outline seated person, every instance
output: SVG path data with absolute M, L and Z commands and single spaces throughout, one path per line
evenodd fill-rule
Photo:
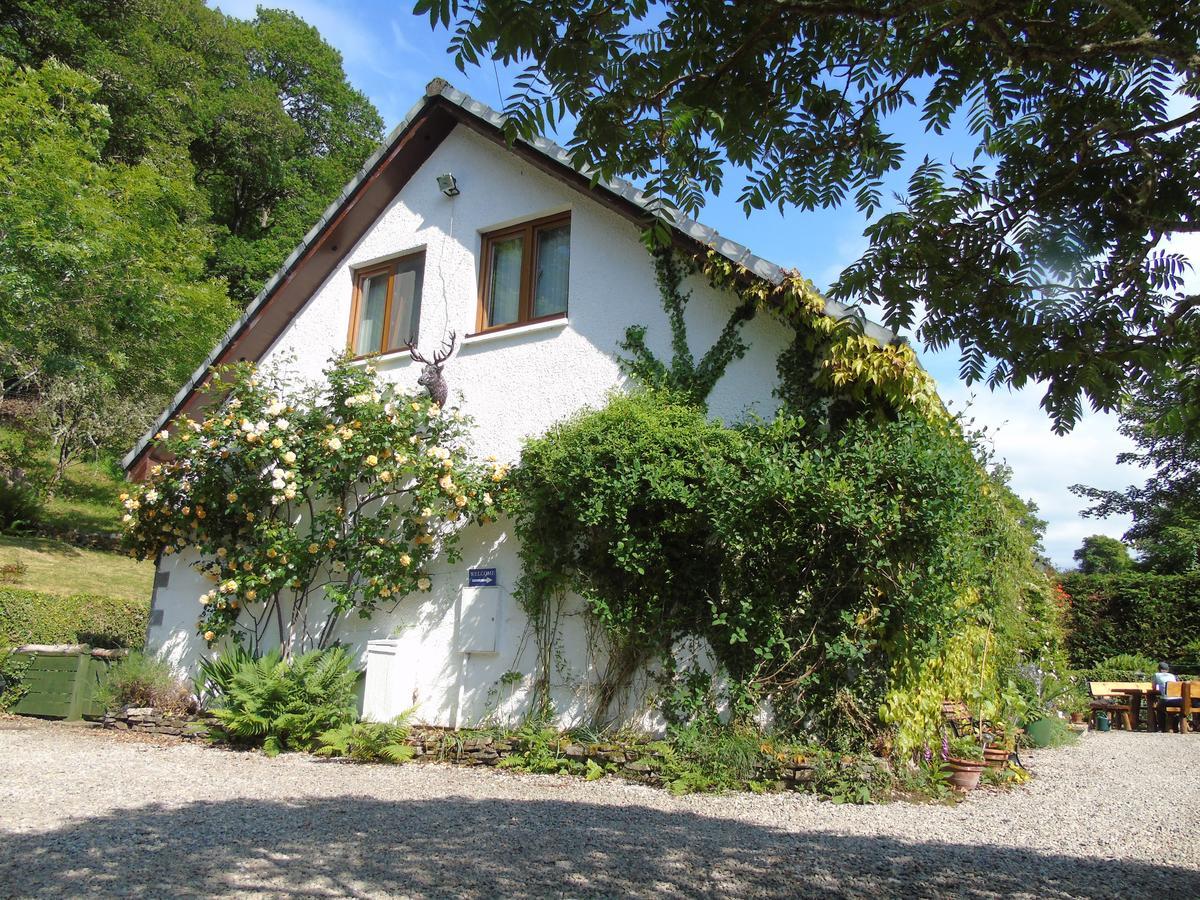
M 1176 676 L 1170 672 L 1168 663 L 1164 661 L 1159 663 L 1158 668 L 1152 679 L 1153 690 L 1159 695 L 1157 706 L 1158 731 L 1166 731 L 1166 707 L 1182 705 L 1182 697 L 1166 698 L 1166 684 L 1177 681 Z

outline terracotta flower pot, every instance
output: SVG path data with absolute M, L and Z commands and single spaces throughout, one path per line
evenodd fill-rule
M 945 761 L 950 770 L 949 781 L 956 790 L 967 791 L 975 789 L 979 782 L 982 772 L 986 765 L 984 761 L 968 760 L 953 758 L 949 758 Z
M 988 767 L 995 768 L 1002 768 L 1007 764 L 1010 754 L 1009 750 L 1003 748 L 988 746 L 984 751 L 985 762 Z
M 1070 714 L 1070 722 L 1077 725 L 1085 723 L 1085 713 L 1074 712 Z

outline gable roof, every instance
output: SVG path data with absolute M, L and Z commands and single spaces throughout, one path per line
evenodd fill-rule
M 437 77 L 428 84 L 423 99 L 415 105 L 326 210 L 162 413 L 121 462 L 134 478 L 144 474 L 151 437 L 182 412 L 194 406 L 211 367 L 262 356 L 319 285 L 325 280 L 447 135 L 458 125 L 466 126 L 630 220 L 643 224 L 650 221 L 649 199 L 631 183 L 621 179 L 593 179 L 595 172 L 574 166 L 567 150 L 541 137 L 508 144 L 503 134 L 504 116 Z M 670 210 L 665 216 L 679 241 L 701 248 L 710 248 L 770 283 L 779 284 L 786 270 L 700 223 Z M 860 322 L 864 333 L 885 345 L 899 340 L 893 332 L 865 318 L 859 310 L 825 298 L 825 314 L 837 319 L 854 318 Z

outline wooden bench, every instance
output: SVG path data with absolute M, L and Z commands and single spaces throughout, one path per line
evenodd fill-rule
M 1135 730 L 1136 724 L 1133 720 L 1131 699 L 1118 691 L 1125 690 L 1148 690 L 1152 687 L 1149 682 L 1111 682 L 1093 681 L 1088 683 L 1089 691 L 1093 699 L 1090 705 L 1094 726 L 1096 715 L 1100 712 L 1105 712 L 1111 715 L 1115 723 L 1119 722 L 1128 730 Z
M 962 700 L 942 700 L 942 715 L 944 720 L 950 727 L 956 737 L 961 737 L 968 734 L 991 733 L 998 736 L 1002 733 L 1018 734 L 1022 733 L 1023 729 L 994 724 L 986 720 L 981 722 L 972 717 L 968 708 Z
M 1200 682 L 1190 681 L 1166 682 L 1163 698 L 1156 704 L 1164 713 L 1163 726 L 1167 725 L 1170 717 L 1179 716 L 1178 731 L 1185 734 L 1190 730 L 1192 717 L 1200 714 Z M 1164 701 L 1179 699 L 1180 703 L 1164 703 Z

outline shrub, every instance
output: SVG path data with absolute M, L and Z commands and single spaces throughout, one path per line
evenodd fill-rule
M 108 710 L 116 710 L 125 707 L 152 707 L 171 714 L 179 715 L 194 712 L 198 706 L 187 685 L 176 678 L 168 664 L 154 657 L 135 652 L 130 654 L 111 668 L 97 695 L 97 699 Z
M 1147 681 L 1157 672 L 1159 660 L 1137 654 L 1127 653 L 1114 656 L 1100 661 L 1087 672 L 1088 680 L 1129 681 Z
M 1189 645 L 1200 641 L 1200 574 L 1178 575 L 1161 575 L 1146 573 L 1129 573 L 1118 575 L 1094 575 L 1068 574 L 1061 577 L 1061 586 L 1067 597 L 1067 647 L 1073 667 L 1090 669 L 1103 660 L 1122 654 L 1132 654 L 1157 660 L 1185 663 Z
M 145 639 L 149 610 L 149 602 L 86 594 L 65 596 L 0 586 L 0 646 L 17 646 L 30 643 L 42 644 L 83 643 L 102 648 L 141 648 Z
M 239 671 L 255 662 L 253 655 L 241 645 L 236 644 L 223 650 L 218 657 L 201 658 L 198 667 L 198 675 L 195 681 L 195 692 L 202 705 L 206 707 L 224 695 L 228 694 Z
M 355 691 L 359 673 L 351 668 L 351 657 L 342 647 L 315 650 L 286 661 L 277 649 L 262 656 L 240 665 L 229 680 L 227 688 L 212 701 L 211 711 L 220 724 L 213 729 L 214 737 L 241 746 L 260 746 L 269 757 L 285 750 L 311 750 L 317 746 L 319 736 L 354 720 L 357 713 Z
M 1058 612 L 1034 552 L 1036 525 L 1028 508 L 985 465 L 976 446 L 955 424 L 906 415 L 895 421 L 859 418 L 833 434 L 810 429 L 798 417 L 781 415 L 771 424 L 728 429 L 672 394 L 645 390 L 574 417 L 528 444 L 513 478 L 515 515 L 524 571 L 517 594 L 535 624 L 551 617 L 564 590 L 581 595 L 610 647 L 610 674 L 600 688 L 599 716 L 639 664 L 658 658 L 670 670 L 670 650 L 683 637 L 705 638 L 728 678 L 734 715 L 743 719 L 761 700 L 770 700 L 777 725 L 785 735 L 815 737 L 843 751 L 881 750 L 906 755 L 937 737 L 944 697 L 968 699 L 994 716 L 1019 660 L 1054 656 L 1059 645 Z M 553 641 L 552 626 L 534 631 Z
M 413 747 L 406 742 L 411 732 L 407 722 L 413 712 L 410 710 L 388 722 L 345 722 L 335 728 L 322 732 L 317 739 L 318 746 L 314 752 L 317 756 L 344 757 L 357 762 L 373 762 L 400 763 L 411 759 L 415 752 Z
M 507 466 L 473 460 L 467 450 L 467 424 L 458 411 L 442 410 L 425 395 L 407 395 L 379 379 L 373 369 L 341 359 L 325 371 L 323 384 L 297 387 L 278 374 L 243 364 L 222 370 L 211 389 L 215 396 L 202 422 L 181 418 L 174 433 L 161 432 L 155 440 L 171 461 L 151 467 L 150 480 L 121 496 L 126 545 L 141 559 L 194 547 L 201 559 L 194 565 L 216 584 L 200 597 L 199 632 L 210 645 L 226 634 L 259 649 L 276 621 L 292 652 L 330 645 L 339 623 L 352 614 L 366 619 L 381 606 L 394 608 L 407 594 L 432 590 L 431 564 L 438 557 L 457 562 L 459 533 L 468 522 L 491 521 L 500 505 Z
M 17 532 L 31 530 L 41 517 L 43 504 L 42 497 L 36 488 L 23 479 L 13 479 L 0 474 L 0 532 Z

